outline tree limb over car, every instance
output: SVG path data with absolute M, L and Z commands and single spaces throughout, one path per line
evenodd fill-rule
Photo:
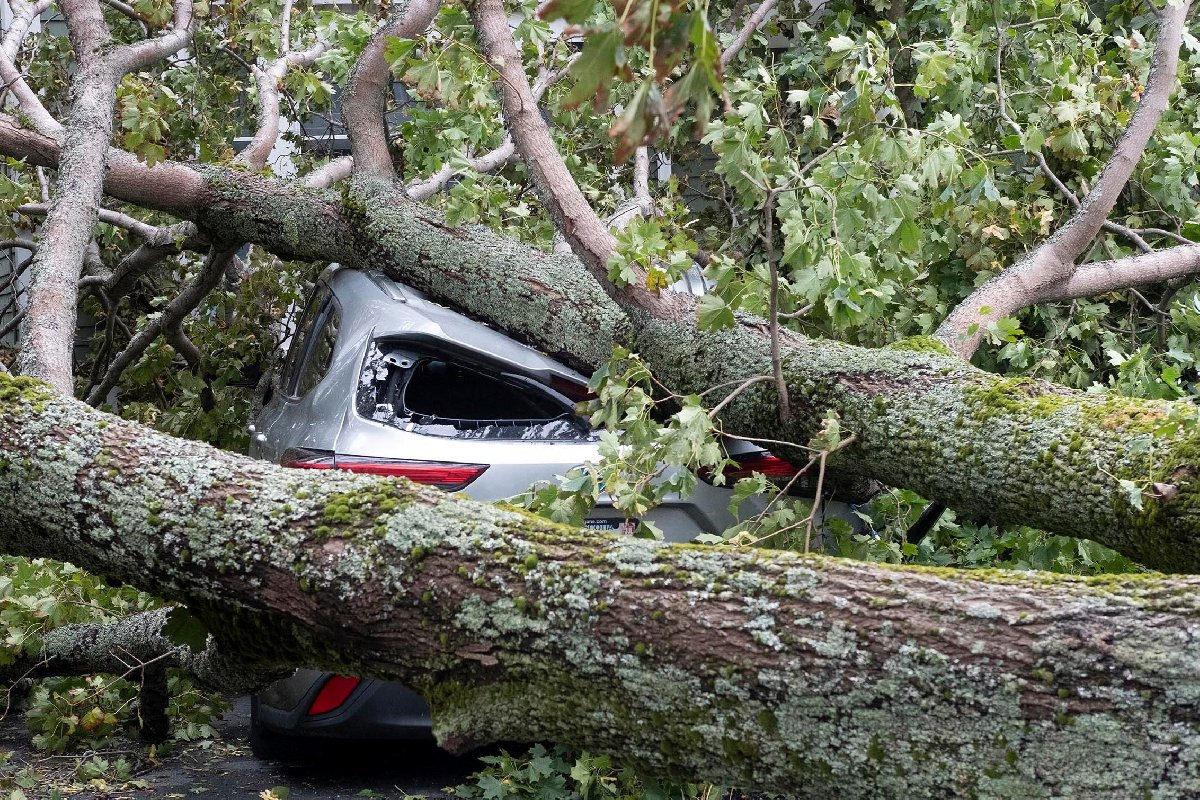
M 1200 679 L 1200 655 L 1189 632 L 1199 612 L 1197 578 L 1149 575 L 1091 578 L 879 566 L 775 551 L 672 545 L 571 529 L 525 513 L 470 501 L 401 480 L 290 470 L 172 438 L 93 410 L 26 378 L 0 377 L 0 545 L 8 552 L 67 559 L 110 578 L 150 586 L 189 605 L 208 626 L 213 644 L 264 671 L 295 663 L 403 680 L 429 697 L 440 742 L 454 750 L 497 741 L 556 741 L 615 756 L 645 771 L 813 796 L 926 796 L 991 791 L 1119 798 L 1144 785 L 1185 794 L 1197 788 L 1189 769 L 1200 747 L 1193 688 Z M 68 660 L 79 648 L 55 644 L 50 653 Z M 144 653 L 136 636 L 123 647 Z M 162 619 L 147 635 L 162 638 Z

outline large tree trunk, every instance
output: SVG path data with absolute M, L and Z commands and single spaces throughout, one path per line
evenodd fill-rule
M 288 470 L 168 437 L 91 410 L 28 379 L 0 378 L 0 545 L 5 551 L 69 559 L 95 572 L 185 600 L 205 619 L 220 646 L 260 665 L 299 664 L 403 679 L 430 697 L 441 742 L 456 749 L 487 742 L 551 740 L 613 755 L 650 773 L 726 782 L 809 797 L 1069 797 L 1193 796 L 1200 791 L 1200 711 L 1199 578 L 1129 576 L 1091 579 L 890 567 L 776 552 L 661 544 L 570 529 L 517 511 L 477 503 L 403 481 Z
M 1151 566 L 1174 572 L 1200 569 L 1200 443 L 1193 406 L 1074 392 L 1045 382 L 1002 378 L 973 368 L 932 340 L 910 341 L 889 349 L 867 349 L 788 333 L 783 347 L 783 365 L 794 410 L 791 424 L 780 423 L 775 387 L 763 381 L 745 392 L 720 414 L 727 430 L 741 435 L 805 443 L 826 412 L 835 411 L 858 440 L 830 463 L 844 470 L 908 488 L 991 520 L 1021 522 L 1064 534 L 1090 537 Z M 201 222 L 205 227 L 260 242 L 282 254 L 339 260 L 383 271 L 586 370 L 603 362 L 619 342 L 641 354 L 662 382 L 682 394 L 772 373 L 770 343 L 759 320 L 747 319 L 726 331 L 700 332 L 688 315 L 672 321 L 620 309 L 572 256 L 542 253 L 479 227 L 449 228 L 436 212 L 407 200 L 393 184 L 363 181 L 349 187 L 341 200 L 264 183 L 231 185 L 216 179 Z M 1163 431 L 1169 417 L 1181 423 L 1175 431 Z M 1132 498 L 1124 479 L 1143 492 Z
M 834 468 L 913 489 L 951 506 L 999 522 L 1019 522 L 1070 535 L 1090 537 L 1160 570 L 1193 571 L 1200 567 L 1200 441 L 1194 405 L 1086 394 L 1027 379 L 1005 379 L 970 367 L 933 340 L 911 341 L 889 349 L 869 349 L 787 333 L 782 366 L 794 409 L 791 423 L 780 423 L 774 386 L 763 381 L 745 392 L 720 414 L 725 428 L 738 435 L 805 442 L 827 410 L 837 412 L 857 442 L 837 454 Z M 761 320 L 743 319 L 733 330 L 701 332 L 687 313 L 672 321 L 620 309 L 574 256 L 541 252 L 478 226 L 450 227 L 436 211 L 408 200 L 401 186 L 384 180 L 359 179 L 338 193 L 277 182 L 233 170 L 168 163 L 150 169 L 112 157 L 106 189 L 123 200 L 191 217 L 215 238 L 255 242 L 286 258 L 338 261 L 385 272 L 429 294 L 434 299 L 494 325 L 585 370 L 606 361 L 614 344 L 624 343 L 642 355 L 660 380 L 682 393 L 772 373 L 769 341 Z M 0 150 L 49 165 L 57 161 L 56 143 L 0 115 Z

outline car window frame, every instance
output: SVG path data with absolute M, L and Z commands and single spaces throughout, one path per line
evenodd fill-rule
M 328 284 L 322 280 L 315 285 L 310 295 L 306 298 L 298 320 L 291 334 L 287 350 L 281 365 L 278 388 L 281 397 L 290 398 L 298 363 L 301 359 L 307 343 L 306 324 L 323 302 L 323 296 L 327 297 L 330 292 Z
M 292 347 L 296 347 L 296 358 L 292 359 L 293 349 L 289 348 L 288 359 L 290 363 L 290 369 L 285 369 L 284 380 L 281 384 L 281 396 L 288 401 L 299 401 L 319 385 L 328 373 L 330 366 L 326 367 L 325 372 L 310 389 L 302 394 L 298 392 L 300 380 L 312 357 L 315 345 L 327 322 L 331 309 L 337 313 L 339 321 L 339 332 L 335 336 L 330 358 L 330 364 L 340 336 L 341 306 L 328 283 L 322 282 L 317 288 L 297 330 L 297 335 L 308 320 L 310 312 L 314 318 L 314 323 L 302 340 L 294 341 Z M 325 293 L 323 299 L 317 299 L 321 293 Z
M 358 374 L 360 390 L 363 372 L 371 366 L 372 350 L 382 354 L 390 350 L 403 349 L 405 358 L 413 363 L 404 369 L 408 374 L 403 377 L 404 385 L 399 387 L 399 394 L 403 396 L 418 364 L 428 360 L 441 360 L 454 363 L 462 367 L 518 389 L 536 391 L 563 405 L 563 415 L 579 425 L 584 434 L 577 437 L 511 437 L 479 438 L 474 440 L 511 443 L 522 441 L 553 442 L 590 442 L 596 439 L 586 416 L 577 412 L 575 403 L 549 386 L 527 375 L 509 371 L 503 362 L 444 342 L 431 343 L 410 335 L 383 335 L 374 337 L 368 342 Z M 483 418 L 476 420 L 421 414 L 384 421 L 362 405 L 363 399 L 357 388 L 351 410 L 358 419 L 427 437 L 450 440 L 470 438 L 459 433 L 448 434 L 430 429 L 440 425 L 451 427 L 460 422 L 471 422 L 522 425 L 533 429 L 553 422 L 560 417 L 529 419 Z M 402 402 L 404 413 L 414 411 Z

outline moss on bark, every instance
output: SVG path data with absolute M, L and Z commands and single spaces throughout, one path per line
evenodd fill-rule
M 774 387 L 765 381 L 748 389 L 720 415 L 724 428 L 737 435 L 806 442 L 826 412 L 836 412 L 858 443 L 840 452 L 832 465 L 841 471 L 902 486 L 997 522 L 1020 522 L 1058 533 L 1090 537 L 1155 568 L 1174 571 L 1200 570 L 1200 516 L 1196 433 L 1191 423 L 1164 435 L 1153 435 L 1162 420 L 1196 417 L 1192 405 L 1082 394 L 1038 381 L 1002 378 L 971 368 L 930 340 L 920 338 L 875 350 L 788 334 L 782 356 L 794 412 L 791 424 L 780 423 Z M 337 260 L 386 273 L 586 371 L 607 359 L 614 344 L 628 345 L 645 359 L 660 380 L 679 393 L 692 393 L 771 372 L 768 340 L 756 320 L 743 320 L 732 330 L 699 332 L 690 318 L 666 321 L 618 308 L 574 257 L 539 252 L 478 226 L 451 227 L 434 211 L 408 200 L 394 184 L 378 181 L 350 182 L 340 194 L 288 187 L 246 175 L 214 174 L 202 223 L 288 255 Z M 1123 480 L 1143 489 L 1140 510 Z
M 509 509 L 480 504 L 402 481 L 284 469 L 158 434 L 0 376 L 0 546 L 7 551 L 69 559 L 95 572 L 189 602 L 228 649 L 261 664 L 289 663 L 398 678 L 431 697 L 438 735 L 449 745 L 550 740 L 617 756 L 651 773 L 728 782 L 805 797 L 1191 797 L 1200 791 L 1200 647 L 1192 633 L 1200 616 L 1200 578 L 1144 576 L 1090 579 L 1034 574 L 888 567 L 776 552 L 655 543 L 576 530 Z

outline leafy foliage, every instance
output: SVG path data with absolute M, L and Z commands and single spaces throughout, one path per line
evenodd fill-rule
M 233 286 L 226 284 L 209 294 L 195 314 L 185 322 L 184 331 L 202 355 L 199 363 L 192 369 L 175 369 L 179 355 L 171 344 L 161 338 L 151 345 L 139 362 L 126 371 L 122 379 L 119 409 L 123 416 L 179 436 L 201 440 L 227 449 L 244 451 L 249 444 L 247 427 L 260 378 L 274 366 L 282 341 L 306 291 L 316 276 L 316 269 L 308 265 L 286 264 L 251 250 L 250 274 Z M 190 259 L 173 275 L 152 275 L 124 302 L 145 311 L 140 324 L 150 319 L 169 301 L 181 282 L 200 266 Z M 101 360 L 110 348 L 105 337 L 93 340 L 93 357 Z M 97 317 L 110 324 L 117 319 L 97 305 L 93 307 Z
M 0 622 L 5 637 L 0 652 L 0 663 L 12 663 L 20 655 L 35 655 L 41 651 L 42 636 L 48 631 L 66 624 L 113 619 L 159 605 L 153 598 L 128 587 L 110 587 L 98 578 L 71 565 L 47 560 L 0 557 Z M 26 718 L 36 748 L 57 752 L 84 745 L 97 747 L 119 734 L 128 733 L 137 725 L 137 684 L 116 676 L 90 676 L 79 678 L 57 678 L 38 681 L 28 696 Z M 211 721 L 224 708 L 221 700 L 197 690 L 185 675 L 173 674 L 168 677 L 169 705 L 173 741 L 193 741 L 214 737 Z M 8 702 L 13 700 L 10 688 Z
M 615 0 L 610 8 L 597 8 L 594 0 L 550 0 L 539 12 L 546 20 L 563 20 L 576 26 L 587 37 L 580 59 L 570 67 L 577 84 L 564 101 L 567 108 L 578 106 L 590 99 L 596 111 L 606 111 L 611 85 L 616 78 L 636 84 L 608 131 L 616 143 L 613 157 L 618 164 L 626 160 L 635 148 L 668 134 L 685 105 L 694 104 L 697 128 L 702 128 L 714 108 L 714 95 L 722 90 L 722 69 L 716 35 L 709 24 L 707 3 L 666 0 Z M 664 89 L 664 80 L 678 68 L 686 53 L 689 64 L 683 76 Z
M 692 800 L 699 797 L 703 787 L 691 784 L 668 785 L 647 781 L 628 769 L 617 768 L 607 756 L 591 756 L 586 753 L 574 756 L 561 749 L 549 750 L 541 745 L 537 745 L 521 756 L 512 756 L 505 752 L 497 756 L 485 756 L 480 760 L 488 766 L 470 777 L 469 782 L 448 789 L 449 793 L 464 800 Z

